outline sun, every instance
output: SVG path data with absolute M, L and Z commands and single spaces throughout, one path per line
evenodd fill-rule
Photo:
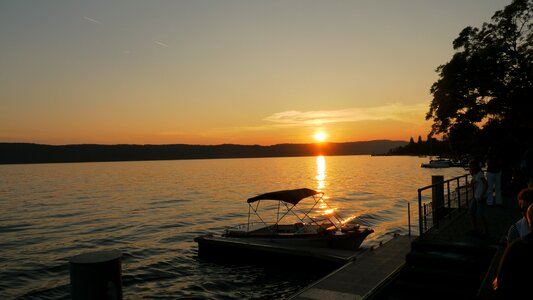
M 313 136 L 314 139 L 318 142 L 324 142 L 328 136 L 325 132 L 319 131 L 321 132 L 316 132 Z

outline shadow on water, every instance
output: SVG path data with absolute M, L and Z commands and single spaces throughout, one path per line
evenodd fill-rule
M 318 265 L 311 265 L 310 262 L 280 260 L 273 257 L 267 258 L 263 256 L 253 258 L 233 259 L 222 256 L 218 257 L 200 258 L 196 249 L 189 249 L 178 255 L 171 255 L 164 257 L 144 251 L 133 253 L 125 253 L 123 257 L 123 267 L 124 271 L 123 278 L 124 298 L 153 298 L 156 294 L 158 298 L 173 299 L 279 299 L 289 297 L 312 282 L 322 277 L 334 269 Z M 146 261 L 146 256 L 160 257 L 149 262 Z M 158 290 L 166 292 L 162 294 L 153 293 Z M 189 262 L 194 260 L 194 264 Z

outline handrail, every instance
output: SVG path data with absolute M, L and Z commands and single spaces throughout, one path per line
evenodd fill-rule
M 454 212 L 463 208 L 463 199 L 466 205 L 464 207 L 468 207 L 470 189 L 468 183 L 469 174 L 455 177 L 444 181 L 431 184 L 418 189 L 418 200 L 419 222 L 419 236 L 421 237 L 428 231 L 435 226 L 438 228 L 440 220 L 446 217 L 450 218 Z M 430 203 L 423 203 L 422 198 L 422 192 L 429 189 L 434 190 L 442 188 L 442 193 L 444 193 L 444 188 L 445 184 L 447 193 L 446 197 L 442 199 L 431 199 Z M 451 182 L 455 183 L 455 195 L 452 196 L 453 192 L 451 192 L 450 185 Z M 430 227 L 428 224 L 429 215 L 432 215 Z M 442 206 L 436 207 L 439 200 L 442 202 Z M 464 178 L 464 185 L 461 185 L 461 179 Z M 461 198 L 464 193 L 465 199 Z

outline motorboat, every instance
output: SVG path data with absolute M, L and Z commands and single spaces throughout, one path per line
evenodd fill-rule
M 432 159 L 434 160 L 430 160 L 429 163 L 423 163 L 422 162 L 421 167 L 426 168 L 447 168 L 455 166 L 455 165 L 451 160 L 447 159 Z
M 205 235 L 194 238 L 199 248 L 199 254 L 217 252 L 225 250 L 246 249 L 275 252 L 290 252 L 295 253 L 296 249 L 331 249 L 356 251 L 368 235 L 374 232 L 371 228 L 364 227 L 355 216 L 344 219 L 339 216 L 335 209 L 330 207 L 324 198 L 324 193 L 306 188 L 290 190 L 284 190 L 266 193 L 247 199 L 248 207 L 248 219 L 247 223 L 228 228 L 220 235 Z M 270 223 L 259 210 L 261 208 L 274 218 Z M 301 201 L 308 198 L 312 201 Z M 303 202 L 309 202 L 306 206 Z

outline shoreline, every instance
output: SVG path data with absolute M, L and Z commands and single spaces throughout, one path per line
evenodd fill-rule
M 375 141 L 336 143 L 308 144 L 280 144 L 268 146 L 227 144 L 219 145 L 189 145 L 183 144 L 161 145 L 99 145 L 95 144 L 63 145 L 59 146 L 25 143 L 0 143 L 0 164 L 22 164 L 55 163 L 109 162 L 131 161 L 182 160 L 205 159 L 256 158 L 273 157 L 296 157 L 309 156 L 370 155 L 384 153 L 393 148 L 406 144 L 404 141 L 380 140 Z

